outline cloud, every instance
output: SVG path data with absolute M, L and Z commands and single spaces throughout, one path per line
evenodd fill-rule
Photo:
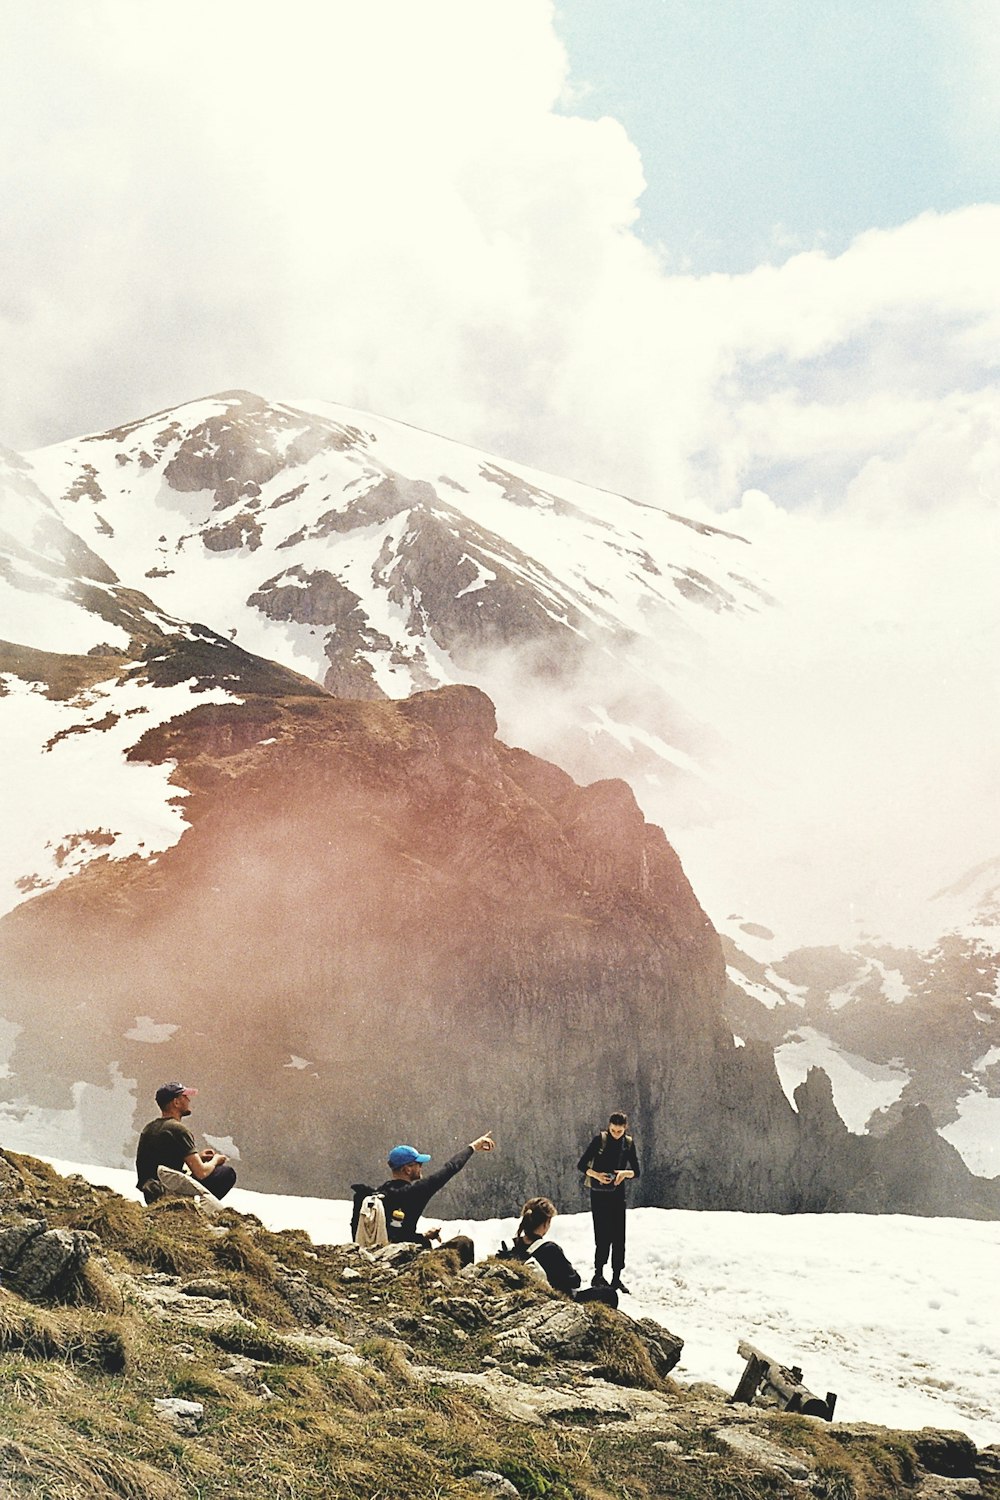
M 548 5 L 532 0 L 429 0 L 418 8 L 401 0 L 292 0 L 278 10 L 261 0 L 180 1 L 169 8 L 110 0 L 74 8 L 0 0 L 12 86 L 0 102 L 5 213 L 0 246 L 9 270 L 0 301 L 5 367 L 18 378 L 0 410 L 0 434 L 21 447 L 104 426 L 213 390 L 246 386 L 273 397 L 321 396 L 380 411 L 539 465 L 679 509 L 733 506 L 747 486 L 766 488 L 783 504 L 932 504 L 926 483 L 907 493 L 914 476 L 959 460 L 958 487 L 988 486 L 1000 298 L 992 269 L 1000 252 L 1000 207 L 985 205 L 862 236 L 843 255 L 802 254 L 742 276 L 672 277 L 633 232 L 643 187 L 642 162 L 619 123 L 567 115 L 568 70 Z M 941 443 L 927 463 L 931 432 Z
M 717 793 L 707 815 L 694 816 L 666 790 L 655 804 L 645 795 L 646 810 L 667 828 L 701 901 L 717 921 L 734 911 L 774 926 L 785 940 L 832 942 L 868 931 L 924 945 L 938 938 L 941 917 L 928 898 L 1000 849 L 1000 812 L 993 789 L 1000 736 L 1000 700 L 995 671 L 1000 635 L 995 586 L 996 512 L 974 501 L 911 514 L 901 526 L 898 514 L 846 509 L 831 514 L 786 512 L 756 493 L 726 518 L 754 541 L 754 559 L 779 602 L 776 608 L 739 620 L 720 615 L 698 655 L 675 669 L 672 686 L 689 713 L 718 727 L 719 740 L 707 765 Z
M 928 28 L 930 44 L 938 51 L 941 84 L 948 109 L 948 125 L 959 168 L 972 183 L 984 172 L 995 173 L 997 158 L 997 141 L 1000 130 L 1000 38 L 997 27 L 997 13 L 993 0 L 923 0 L 921 22 Z

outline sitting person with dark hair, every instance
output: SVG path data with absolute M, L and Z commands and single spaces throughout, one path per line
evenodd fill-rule
M 183 1122 L 192 1114 L 190 1099 L 198 1093 L 197 1089 L 178 1082 L 168 1082 L 156 1090 L 155 1098 L 161 1116 L 148 1123 L 139 1136 L 136 1159 L 137 1186 L 149 1206 L 167 1193 L 195 1198 L 204 1204 L 216 1205 L 235 1185 L 237 1174 L 224 1155 L 210 1146 L 198 1151 L 194 1137 Z
M 505 1244 L 500 1253 L 502 1257 L 537 1264 L 553 1288 L 570 1296 L 577 1302 L 598 1301 L 614 1308 L 618 1305 L 617 1292 L 607 1286 L 581 1289 L 581 1277 L 558 1244 L 544 1239 L 557 1212 L 554 1204 L 546 1197 L 535 1197 L 525 1203 L 512 1248 L 508 1250 Z

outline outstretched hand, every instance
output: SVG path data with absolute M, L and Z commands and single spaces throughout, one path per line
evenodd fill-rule
M 492 1139 L 492 1131 L 488 1131 L 469 1144 L 474 1152 L 488 1152 L 494 1150 L 496 1146 L 496 1142 Z

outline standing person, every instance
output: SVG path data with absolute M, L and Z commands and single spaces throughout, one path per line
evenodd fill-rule
M 390 1151 L 387 1163 L 393 1175 L 377 1191 L 383 1198 L 389 1243 L 418 1243 L 429 1249 L 441 1235 L 440 1226 L 419 1232 L 417 1222 L 431 1197 L 465 1166 L 475 1153 L 490 1152 L 496 1147 L 489 1130 L 457 1153 L 436 1171 L 424 1177 L 423 1166 L 432 1158 L 410 1145 L 398 1145 Z M 474 1259 L 474 1244 L 468 1236 L 460 1235 L 438 1247 L 457 1249 L 463 1265 L 471 1264 Z
M 572 1297 L 577 1302 L 599 1301 L 614 1308 L 618 1305 L 617 1291 L 606 1285 L 581 1290 L 581 1277 L 558 1244 L 544 1239 L 557 1212 L 554 1204 L 546 1197 L 536 1197 L 528 1200 L 523 1206 L 521 1219 L 510 1253 L 505 1245 L 500 1253 L 502 1258 L 536 1262 L 554 1289 Z
M 620 1110 L 610 1113 L 607 1129 L 595 1135 L 578 1162 L 578 1170 L 584 1173 L 586 1184 L 590 1190 L 595 1242 L 595 1273 L 591 1284 L 596 1287 L 608 1286 L 603 1270 L 610 1253 L 612 1269 L 611 1288 L 620 1293 L 628 1295 L 628 1288 L 622 1284 L 621 1273 L 624 1268 L 626 1232 L 625 1219 L 626 1206 L 625 1183 L 641 1176 L 634 1138 L 627 1133 L 627 1115 Z
M 139 1135 L 136 1158 L 137 1185 L 148 1206 L 168 1192 L 200 1196 L 205 1189 L 217 1199 L 222 1199 L 236 1183 L 236 1173 L 225 1155 L 208 1146 L 199 1152 L 190 1130 L 182 1122 L 192 1114 L 190 1100 L 199 1090 L 176 1082 L 168 1082 L 156 1090 L 155 1099 L 161 1112 L 160 1117 L 148 1123 Z M 188 1188 L 178 1179 L 189 1174 Z M 160 1168 L 165 1169 L 161 1178 Z

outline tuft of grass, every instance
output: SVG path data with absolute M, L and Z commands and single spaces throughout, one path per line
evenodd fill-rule
M 49 1500 L 185 1500 L 189 1492 L 181 1489 L 170 1475 L 144 1462 L 125 1456 L 125 1448 L 109 1449 L 96 1446 L 64 1427 L 41 1423 L 36 1432 L 16 1439 L 0 1439 L 0 1468 L 11 1495 L 37 1495 Z
M 385 1338 L 373 1338 L 362 1341 L 357 1347 L 357 1352 L 397 1383 L 404 1385 L 411 1385 L 415 1378 L 408 1360 L 399 1343 Z
M 75 1209 L 71 1209 L 72 1221 L 70 1227 L 92 1232 L 97 1235 L 106 1251 L 132 1252 L 135 1246 L 143 1241 L 150 1219 L 148 1210 L 115 1194 L 107 1194 L 88 1199 Z
M 65 1366 L 49 1362 L 41 1363 L 23 1355 L 7 1354 L 0 1362 L 0 1412 L 5 1403 L 34 1404 L 43 1405 L 64 1400 L 79 1386 L 80 1377 Z
M 233 1408 L 258 1404 L 238 1383 L 216 1369 L 204 1359 L 186 1363 L 170 1376 L 170 1391 L 172 1395 L 185 1400 L 197 1401 L 218 1407 Z
M 227 1353 L 240 1355 L 264 1363 L 276 1365 L 308 1365 L 311 1361 L 310 1356 L 273 1330 L 259 1324 L 248 1327 L 242 1324 L 234 1324 L 228 1327 L 214 1328 L 208 1332 L 207 1337 L 212 1344 Z
M 646 1348 L 630 1326 L 622 1321 L 612 1310 L 598 1304 L 592 1306 L 591 1313 L 595 1326 L 596 1339 L 593 1359 L 604 1377 L 614 1383 L 657 1391 L 667 1391 L 671 1386 L 656 1370 Z
M 37 1360 L 61 1360 L 68 1364 L 92 1367 L 109 1374 L 121 1373 L 127 1366 L 126 1342 L 121 1328 L 110 1318 L 54 1309 L 50 1311 L 39 1309 L 0 1289 L 0 1352 L 21 1354 Z
M 812 1492 L 819 1500 L 858 1500 L 858 1494 L 852 1474 L 843 1466 L 822 1465 L 816 1472 L 816 1476 L 811 1486 Z
M 83 1305 L 103 1312 L 121 1315 L 125 1314 L 125 1299 L 122 1290 L 101 1264 L 92 1259 L 85 1262 L 80 1270 L 67 1300 L 74 1305 Z

